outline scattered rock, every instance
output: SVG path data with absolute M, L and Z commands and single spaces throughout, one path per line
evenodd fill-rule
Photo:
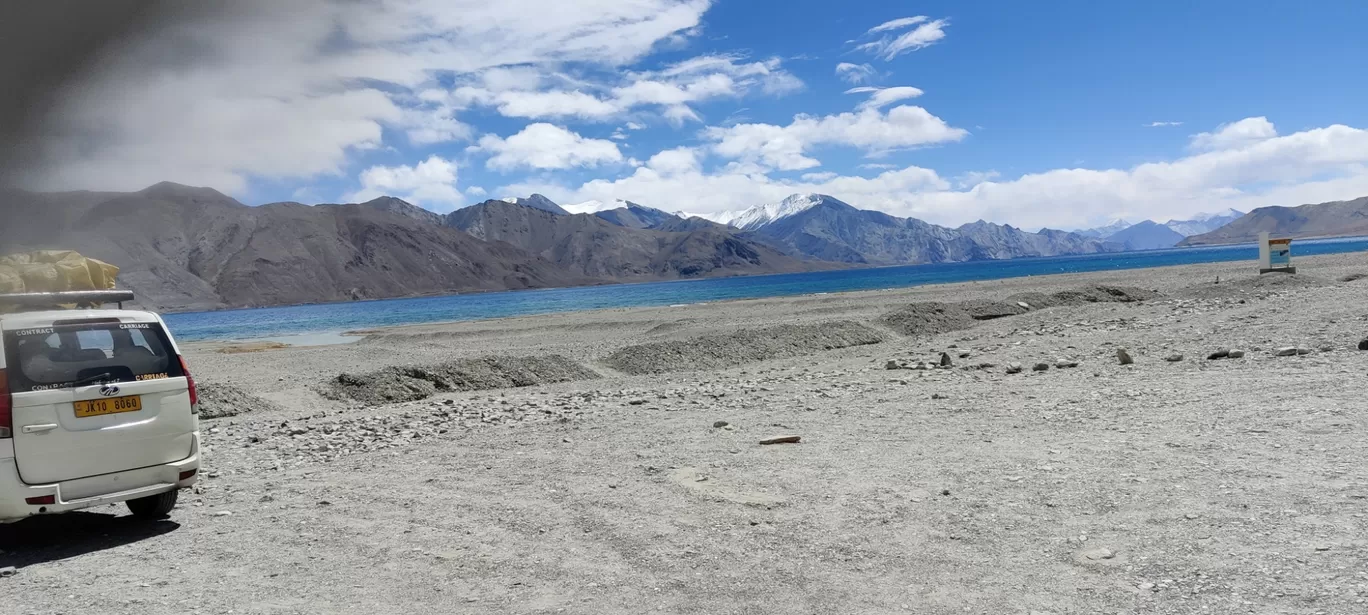
M 948 353 L 942 352 L 940 358 L 939 365 L 943 367 L 949 367 L 953 365 L 952 359 Z
M 1230 350 L 1227 356 L 1231 359 L 1236 359 L 1243 358 L 1246 353 L 1242 350 Z
M 1059 360 L 1055 362 L 1055 367 L 1060 369 L 1069 368 L 1075 368 L 1080 364 L 1076 361 L 1064 360 Z
M 1033 367 L 1033 371 L 1041 371 L 1039 372 L 1047 371 L 1050 367 L 1049 363 L 1042 362 L 1038 362 Z
M 1221 349 L 1208 355 L 1207 360 L 1216 360 L 1226 358 L 1229 356 L 1229 349 Z
M 1301 354 L 1298 348 L 1294 347 L 1283 347 L 1277 349 L 1274 354 L 1279 357 L 1294 356 Z
M 728 426 L 729 422 L 724 420 L 720 420 L 713 423 L 713 428 L 723 428 Z
M 1117 356 L 1118 360 L 1121 365 L 1130 365 L 1134 363 L 1133 359 L 1126 349 L 1117 349 Z
M 1023 366 L 1018 363 L 1007 363 L 1005 370 L 1007 374 L 1017 374 L 1023 372 Z
M 766 438 L 759 441 L 759 444 L 764 445 L 768 445 L 790 443 L 799 443 L 801 439 L 801 435 L 783 435 Z
M 1102 566 L 1113 566 L 1119 564 L 1121 559 L 1117 554 L 1109 549 L 1101 547 L 1097 547 L 1078 551 L 1074 556 L 1075 562 L 1083 565 Z
M 1169 362 L 1180 362 L 1184 360 L 1184 356 L 1178 353 L 1174 353 L 1166 357 L 1165 360 Z

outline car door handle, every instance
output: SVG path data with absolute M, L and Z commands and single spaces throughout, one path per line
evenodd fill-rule
M 22 427 L 22 433 L 38 433 L 50 431 L 58 428 L 60 426 L 56 424 L 35 424 L 31 425 L 26 425 Z

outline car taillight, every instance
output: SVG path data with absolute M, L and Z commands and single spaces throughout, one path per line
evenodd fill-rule
M 178 356 L 182 370 L 187 382 L 192 413 L 198 413 L 199 410 L 196 384 L 185 360 L 183 356 Z
M 12 398 L 10 389 L 8 383 L 7 373 L 4 369 L 0 369 L 0 438 L 8 438 L 12 437 L 13 420 L 12 407 Z

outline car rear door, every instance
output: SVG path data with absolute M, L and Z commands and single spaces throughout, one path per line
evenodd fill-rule
M 139 318 L 74 319 L 4 332 L 13 409 L 13 440 L 20 477 L 27 484 L 51 483 L 180 461 L 192 453 L 195 418 L 191 411 L 188 385 L 175 349 L 161 324 L 149 315 Z

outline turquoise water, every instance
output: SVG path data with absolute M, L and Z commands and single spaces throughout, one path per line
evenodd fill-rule
M 446 296 L 170 314 L 164 317 L 178 339 L 185 341 L 276 338 L 305 335 L 318 340 L 320 334 L 395 325 L 480 319 L 609 308 L 687 304 L 739 299 L 879 289 L 1039 275 L 1129 269 L 1198 263 L 1249 260 L 1251 269 L 1256 268 L 1257 247 L 1252 245 L 1191 248 L 1112 254 L 1033 258 L 710 279 L 482 293 Z M 1299 241 L 1294 244 L 1295 256 L 1368 251 L 1368 238 L 1355 238 Z

